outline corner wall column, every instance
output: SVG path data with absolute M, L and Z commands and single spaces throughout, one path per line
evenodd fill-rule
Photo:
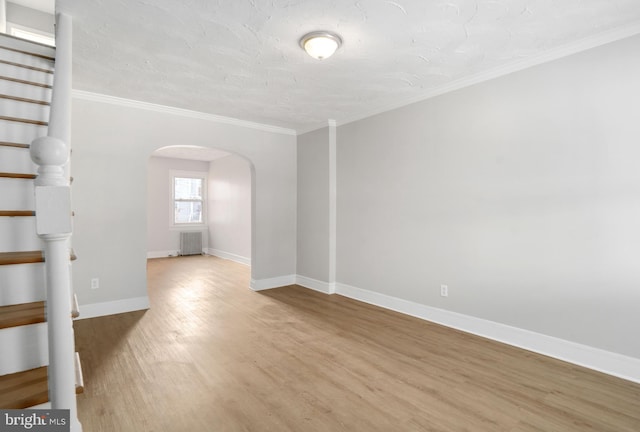
M 336 128 L 336 120 L 328 120 L 329 128 L 329 275 L 328 279 L 329 285 L 329 293 L 332 294 L 336 292 L 336 252 L 337 246 L 336 242 L 337 214 L 337 166 L 336 143 L 337 139 Z

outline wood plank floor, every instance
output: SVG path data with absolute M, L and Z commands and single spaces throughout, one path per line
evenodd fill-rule
M 77 344 L 85 377 L 85 393 L 78 396 L 80 419 L 86 432 L 109 431 L 266 431 L 285 432 L 370 431 L 569 432 L 640 432 L 640 389 L 639 385 L 335 295 L 329 296 L 294 286 L 256 293 L 249 290 L 248 267 L 218 258 L 199 256 L 150 260 L 148 266 L 149 290 L 152 310 L 84 320 L 75 322 Z

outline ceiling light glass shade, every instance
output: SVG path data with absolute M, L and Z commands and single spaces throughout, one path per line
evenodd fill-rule
M 320 31 L 307 34 L 300 39 L 300 46 L 312 57 L 320 60 L 325 59 L 333 55 L 340 46 L 342 42 L 341 38 L 337 35 L 326 31 Z

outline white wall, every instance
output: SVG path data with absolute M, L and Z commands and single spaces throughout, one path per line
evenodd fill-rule
M 151 110 L 140 109 L 118 100 L 76 93 L 73 101 L 72 146 L 73 197 L 75 214 L 73 244 L 79 259 L 74 263 L 73 283 L 81 305 L 103 303 L 119 305 L 128 299 L 137 299 L 146 296 L 147 214 L 147 164 L 151 153 L 159 148 L 180 143 L 215 148 L 242 155 L 251 161 L 254 182 L 252 279 L 261 281 L 293 275 L 295 271 L 296 179 L 296 136 Z M 94 277 L 100 277 L 100 289 L 91 291 L 89 280 Z
M 189 228 L 176 229 L 172 227 L 173 207 L 171 170 L 199 172 L 207 172 L 209 168 L 209 162 L 159 157 L 150 157 L 148 163 L 147 208 L 147 251 L 148 257 L 157 257 L 175 255 L 180 248 L 179 232 Z M 203 247 L 208 248 L 206 241 L 208 237 L 206 223 L 203 227 L 198 227 L 198 231 L 204 232 L 203 239 Z
M 406 107 L 339 127 L 337 149 L 338 188 L 337 279 L 343 284 L 544 334 L 640 359 L 640 312 L 640 265 L 640 168 L 639 122 L 640 58 L 640 37 L 634 37 Z M 324 161 L 308 161 L 298 167 L 300 172 L 309 169 L 324 170 Z M 449 285 L 449 298 L 440 297 L 440 283 Z
M 208 191 L 209 253 L 218 256 L 247 264 L 251 263 L 251 173 L 249 163 L 244 159 L 235 155 L 231 155 L 209 162 Z
M 329 127 L 298 136 L 298 194 L 297 198 L 298 206 L 297 233 L 297 275 L 323 282 L 329 282 Z

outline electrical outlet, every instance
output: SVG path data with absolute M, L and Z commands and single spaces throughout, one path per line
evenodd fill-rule
M 99 278 L 92 278 L 91 281 L 91 289 L 94 290 L 98 289 L 99 287 Z
M 441 285 L 440 288 L 440 295 L 443 297 L 448 297 L 448 286 L 446 285 Z

